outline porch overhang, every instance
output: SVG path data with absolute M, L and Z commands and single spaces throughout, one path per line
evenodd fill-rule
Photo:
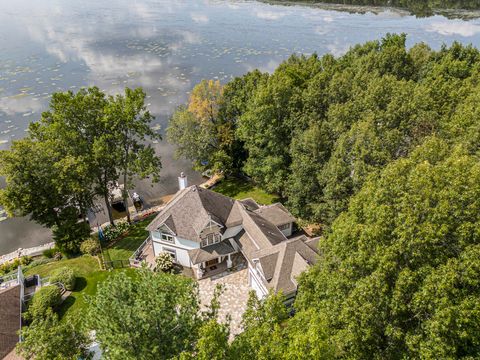
M 235 253 L 235 249 L 226 241 L 221 241 L 221 242 L 214 244 L 201 248 L 193 249 L 188 251 L 189 256 L 192 264 L 195 265 L 211 260 L 215 259 L 221 256 L 225 256 L 229 254 Z

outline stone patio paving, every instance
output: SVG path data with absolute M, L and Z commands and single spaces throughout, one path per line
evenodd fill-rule
M 237 267 L 238 271 L 227 272 L 204 279 L 198 281 L 199 287 L 200 298 L 203 308 L 210 303 L 217 284 L 221 284 L 225 287 L 220 297 L 219 321 L 224 323 L 229 314 L 231 318 L 230 327 L 231 338 L 242 331 L 241 326 L 241 319 L 246 307 L 250 288 L 248 284 L 248 270 L 245 265 Z

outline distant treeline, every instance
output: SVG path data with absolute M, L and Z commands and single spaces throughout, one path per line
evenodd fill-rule
M 322 3 L 329 4 L 348 5 L 357 6 L 381 6 L 401 8 L 406 9 L 416 15 L 421 17 L 426 16 L 430 16 L 434 14 L 436 10 L 446 10 L 450 9 L 457 10 L 475 10 L 480 9 L 480 2 L 476 0 L 406 0 L 329 0 L 324 0 L 320 1 L 314 0 L 288 0 L 288 2 L 310 3 L 314 3 L 318 4 Z M 277 2 L 285 2 L 281 0 Z

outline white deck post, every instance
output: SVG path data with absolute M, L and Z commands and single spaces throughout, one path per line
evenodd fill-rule
M 204 270 L 203 272 L 202 267 L 203 263 L 199 263 L 201 264 L 197 264 L 197 278 L 199 279 L 203 277 L 204 273 Z
M 231 268 L 232 266 L 231 254 L 228 254 L 227 263 L 227 268 Z

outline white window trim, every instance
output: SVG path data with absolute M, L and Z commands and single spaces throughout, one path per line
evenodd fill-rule
M 203 239 L 201 240 L 200 247 L 204 247 L 218 243 L 222 241 L 222 236 L 221 234 L 211 233 L 212 234 L 207 234 L 207 236 Z
M 166 233 L 160 233 L 160 237 L 161 241 L 168 243 L 174 244 L 175 242 L 174 236 Z

